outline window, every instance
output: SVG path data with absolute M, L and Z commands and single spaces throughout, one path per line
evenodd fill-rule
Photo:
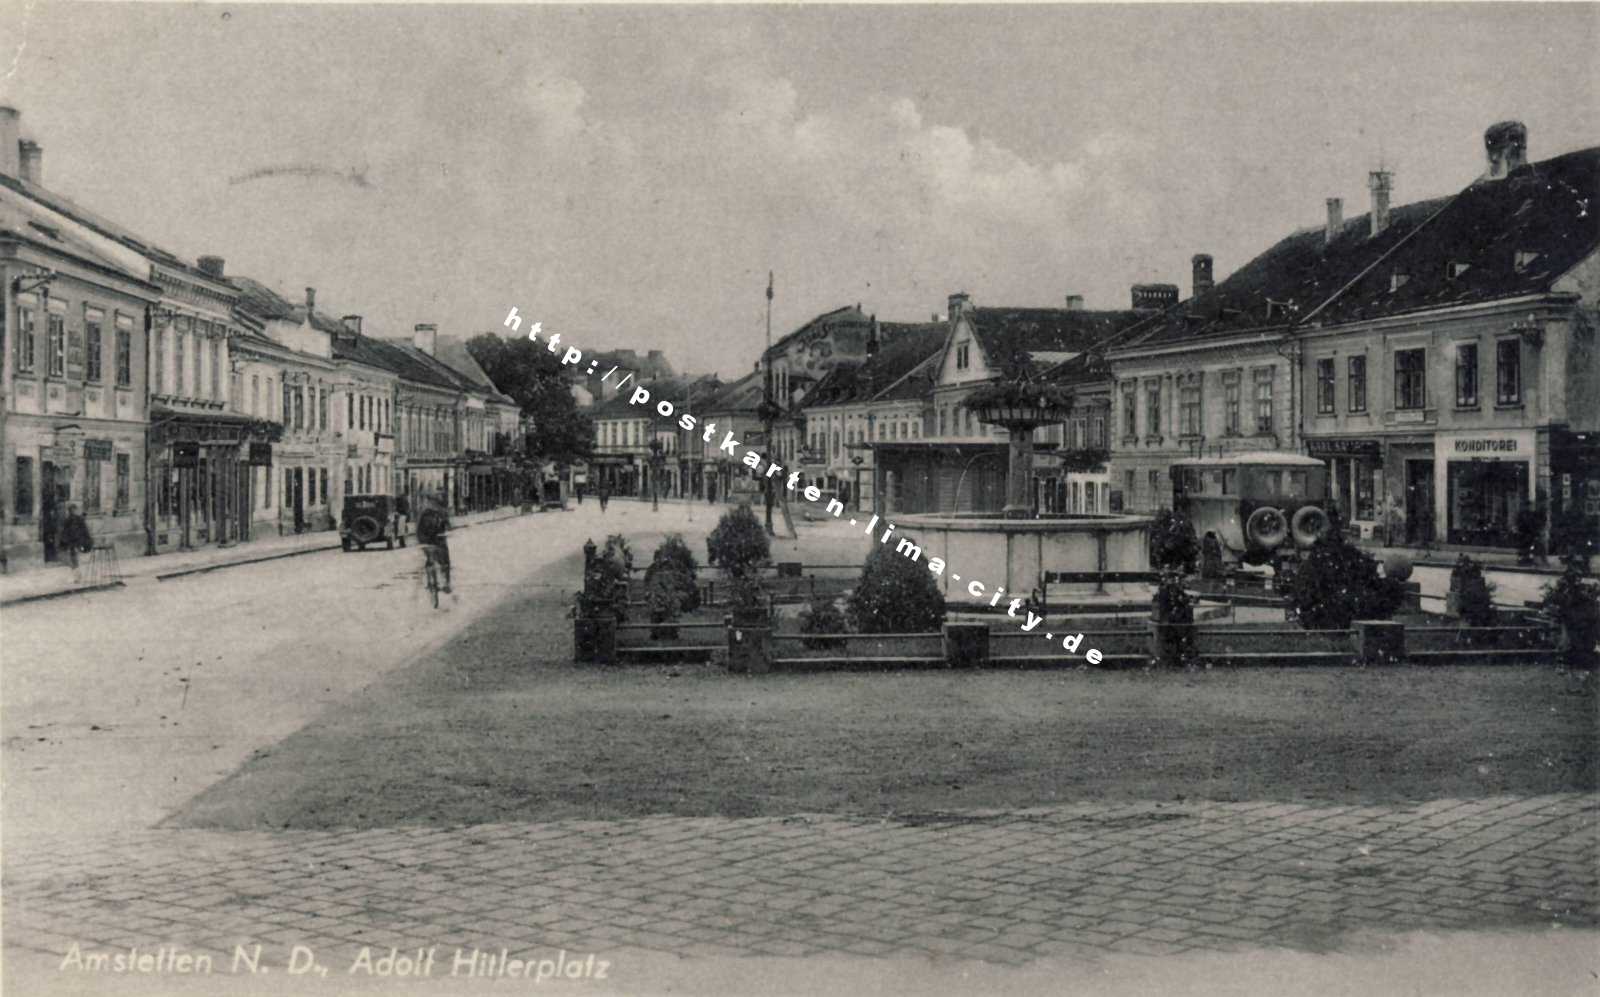
M 1106 421 L 1104 415 L 1095 415 L 1090 422 L 1090 439 L 1088 445 L 1095 448 L 1103 449 L 1109 445 L 1106 434 Z
M 1161 472 L 1157 470 L 1149 470 L 1148 475 L 1149 492 L 1150 496 L 1149 505 L 1152 509 L 1166 506 L 1161 490 Z
M 1417 410 L 1425 407 L 1425 349 L 1420 349 L 1396 350 L 1394 355 L 1395 371 L 1395 408 L 1405 410 Z
M 99 513 L 101 509 L 101 494 L 102 490 L 101 469 L 101 461 L 92 457 L 85 460 L 84 512 L 88 514 Z
M 1330 358 L 1317 359 L 1317 413 L 1322 414 L 1332 414 L 1335 410 L 1336 376 L 1334 359 Z
M 158 330 L 153 337 L 155 350 L 153 369 L 155 386 L 154 391 L 157 395 L 165 392 L 165 375 L 164 366 L 166 353 L 165 346 L 165 330 Z
M 185 342 L 186 336 L 183 331 L 177 330 L 174 334 L 174 394 L 181 397 L 184 393 L 185 387 L 184 375 L 185 367 Z
M 1123 437 L 1132 438 L 1137 435 L 1136 416 L 1136 385 L 1132 382 L 1128 382 L 1123 387 L 1123 403 L 1122 407 Z M 1128 493 L 1128 500 L 1132 500 L 1131 484 Z
M 258 410 L 260 389 L 260 380 L 259 375 L 252 375 L 249 414 L 256 415 Z
M 204 352 L 202 348 L 202 339 L 200 334 L 197 330 L 193 347 L 193 396 L 199 398 L 204 389 L 203 372 L 203 364 Z
M 1497 365 L 1497 405 L 1512 405 L 1521 403 L 1520 353 L 1520 342 L 1516 339 L 1503 339 L 1496 343 Z
M 355 418 L 355 395 L 347 393 L 347 415 L 345 429 L 355 429 L 356 416 Z
M 1161 421 L 1161 387 L 1159 382 L 1151 382 L 1146 384 L 1146 416 L 1147 420 L 1146 437 L 1156 437 L 1160 435 Z
M 1455 403 L 1457 407 L 1476 407 L 1478 400 L 1478 368 L 1477 347 L 1475 343 L 1457 343 L 1455 349 Z
M 17 457 L 16 461 L 13 515 L 18 520 L 32 519 L 33 514 L 33 459 L 29 457 Z
M 326 388 L 319 390 L 318 397 L 318 424 L 320 429 L 324 431 L 328 430 L 329 412 L 329 392 Z
M 1224 408 L 1225 422 L 1224 431 L 1226 435 L 1241 435 L 1241 413 L 1242 397 L 1241 376 L 1238 371 L 1224 372 Z
M 132 383 L 132 330 L 118 328 L 115 333 L 116 341 L 116 384 L 120 387 L 129 387 Z
M 1274 422 L 1273 399 L 1273 371 L 1270 367 L 1256 370 L 1254 374 L 1255 430 L 1258 435 L 1269 435 L 1273 433 Z
M 956 370 L 966 370 L 969 365 L 969 344 L 964 343 L 957 346 L 956 355 Z
M 948 407 L 941 407 L 938 412 L 938 432 L 940 436 L 946 435 L 947 429 Z
M 1367 411 L 1366 372 L 1366 356 L 1351 356 L 1348 360 L 1347 378 L 1348 410 L 1353 413 Z
M 130 455 L 122 453 L 117 453 L 115 458 L 116 468 L 116 485 L 115 510 L 120 513 L 128 510 L 130 503 Z
M 103 355 L 102 320 L 100 316 L 86 313 L 85 322 L 85 379 L 91 382 L 99 382 L 102 378 Z
M 1126 507 L 1131 507 L 1135 504 L 1136 488 L 1136 472 L 1133 470 L 1126 470 L 1124 476 L 1124 502 Z
M 66 341 L 64 315 L 51 311 L 47 316 L 48 334 L 49 375 L 59 377 L 65 375 Z
M 1183 378 L 1180 389 L 1180 408 L 1181 434 L 1196 436 L 1202 433 L 1201 383 L 1198 375 L 1190 374 Z
M 324 468 L 318 478 L 318 499 L 321 504 L 326 505 L 328 501 L 328 471 Z
M 19 330 L 17 342 L 17 368 L 22 371 L 32 371 L 36 362 L 36 328 L 34 312 L 30 308 L 19 307 Z

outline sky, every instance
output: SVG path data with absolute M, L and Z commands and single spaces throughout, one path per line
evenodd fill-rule
M 678 369 L 736 375 L 750 370 L 764 342 L 767 274 L 774 271 L 773 338 L 832 308 L 857 303 L 886 321 L 925 321 L 961 290 L 980 305 L 1059 307 L 1074 292 L 1091 308 L 1127 308 L 1130 284 L 1162 280 L 1189 290 L 1191 255 L 1212 253 L 1219 279 L 1295 229 L 1322 224 L 1325 197 L 1342 196 L 1347 218 L 1367 210 L 1366 172 L 1381 165 L 1395 171 L 1396 204 L 1452 192 L 1484 171 L 1482 129 L 1507 117 L 1527 123 L 1532 160 L 1600 142 L 1600 5 L 869 6 L 477 6 L 0 4 L 0 101 L 21 109 L 23 132 L 44 146 L 44 183 L 187 259 L 207 254 L 296 298 L 315 285 L 320 308 L 364 315 L 368 331 L 403 337 L 419 321 L 461 336 L 497 328 L 511 305 L 580 348 L 663 348 Z

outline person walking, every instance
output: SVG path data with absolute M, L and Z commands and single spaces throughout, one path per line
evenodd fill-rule
M 608 486 L 602 482 L 599 491 L 599 502 L 602 513 L 606 512 L 608 506 L 610 494 Z
M 81 581 L 80 562 L 80 554 L 91 552 L 93 548 L 93 540 L 87 523 L 75 504 L 68 504 L 67 514 L 61 525 L 58 543 L 58 547 L 65 550 L 76 582 Z

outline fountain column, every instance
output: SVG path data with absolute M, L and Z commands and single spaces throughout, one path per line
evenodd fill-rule
M 1014 424 L 1008 427 L 1009 440 L 1008 449 L 1007 500 L 1002 512 L 1005 518 L 1032 518 L 1032 468 L 1033 452 L 1032 435 L 1034 428 L 1032 424 Z

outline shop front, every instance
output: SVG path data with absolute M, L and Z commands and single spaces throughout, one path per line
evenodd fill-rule
M 193 413 L 156 408 L 152 411 L 148 549 L 187 548 L 207 543 L 225 545 L 254 539 L 254 513 L 270 478 L 274 443 L 282 438 L 282 424 L 224 413 Z
M 1345 521 L 1350 532 L 1369 537 L 1380 527 L 1382 510 L 1379 497 L 1383 494 L 1383 466 L 1381 441 L 1371 438 L 1308 438 L 1306 442 L 1308 455 L 1326 462 L 1329 469 L 1329 498 Z
M 1482 547 L 1514 547 L 1516 543 L 1516 521 L 1519 511 L 1534 504 L 1537 437 L 1534 430 L 1492 430 L 1436 434 L 1436 486 L 1438 515 L 1443 524 L 1446 543 Z
M 1551 435 L 1551 497 L 1550 510 L 1553 522 L 1557 522 L 1572 510 L 1579 510 L 1589 521 L 1590 536 L 1600 535 L 1600 433 L 1582 433 L 1560 428 Z

